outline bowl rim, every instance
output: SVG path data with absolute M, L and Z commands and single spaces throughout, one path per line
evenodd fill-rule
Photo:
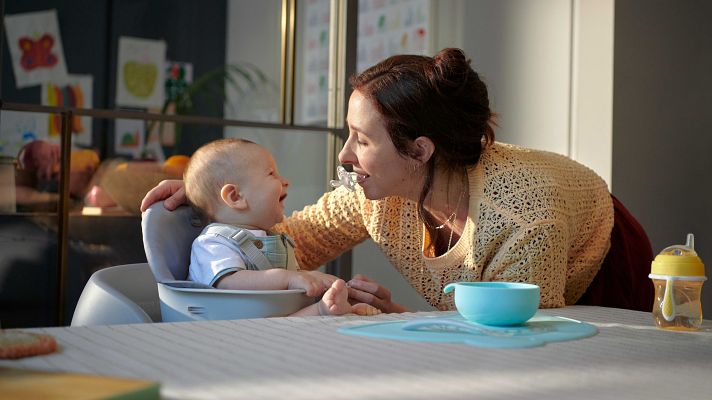
M 537 285 L 528 283 L 519 282 L 515 282 L 490 281 L 486 282 L 454 282 L 454 284 L 469 287 L 477 288 L 485 290 L 537 290 L 541 288 Z

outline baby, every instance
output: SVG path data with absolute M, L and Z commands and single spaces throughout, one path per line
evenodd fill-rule
M 363 302 L 352 306 L 348 301 L 348 291 L 344 281 L 333 276 L 316 271 L 300 271 L 294 256 L 293 245 L 288 236 L 269 232 L 270 228 L 283 219 L 284 209 L 284 200 L 287 196 L 288 181 L 279 174 L 273 157 L 266 149 L 250 141 L 239 139 L 225 139 L 215 141 L 201 147 L 193 154 L 184 174 L 186 195 L 191 204 L 209 223 L 193 242 L 189 272 L 189 279 L 222 289 L 276 290 L 285 289 L 305 289 L 307 296 L 313 297 L 324 294 L 319 302 L 302 309 L 291 315 L 339 315 L 349 313 L 372 315 L 380 313 L 378 309 Z

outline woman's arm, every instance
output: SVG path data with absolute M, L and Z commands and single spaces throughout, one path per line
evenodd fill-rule
M 371 205 L 364 197 L 362 191 L 351 192 L 341 188 L 324 194 L 314 205 L 306 206 L 303 210 L 295 212 L 281 223 L 275 226 L 274 230 L 287 233 L 295 242 L 295 254 L 300 267 L 304 269 L 314 269 L 335 258 L 342 253 L 369 237 L 364 222 L 364 210 L 368 210 Z

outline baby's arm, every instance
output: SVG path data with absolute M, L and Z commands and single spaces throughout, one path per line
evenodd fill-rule
M 247 290 L 269 290 L 302 289 L 306 291 L 307 296 L 314 297 L 320 295 L 330 286 L 335 277 L 314 271 L 293 271 L 277 268 L 257 271 L 251 270 L 240 270 L 233 273 L 227 274 L 218 280 L 215 286 L 220 289 Z

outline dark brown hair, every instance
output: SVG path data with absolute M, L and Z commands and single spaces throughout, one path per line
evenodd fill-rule
M 470 65 L 470 61 L 461 49 L 445 48 L 432 57 L 413 55 L 399 55 L 391 57 L 350 78 L 353 88 L 372 101 L 382 117 L 392 142 L 401 156 L 414 158 L 412 141 L 421 136 L 429 138 L 435 145 L 434 154 L 427 163 L 425 183 L 420 195 L 419 212 L 424 220 L 423 203 L 432 186 L 436 164 L 451 171 L 465 167 L 476 165 L 480 158 L 482 149 L 494 141 L 493 116 L 489 106 L 488 92 L 486 86 Z

